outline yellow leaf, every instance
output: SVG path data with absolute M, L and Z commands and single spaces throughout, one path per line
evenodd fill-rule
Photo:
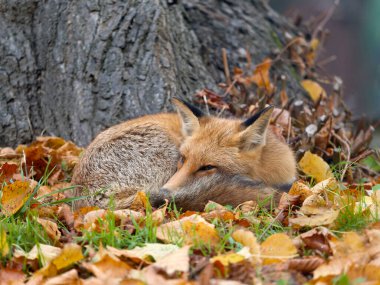
M 30 187 L 30 183 L 26 181 L 15 181 L 14 183 L 4 186 L 2 191 L 1 204 L 3 208 L 4 212 L 7 216 L 13 215 L 15 213 L 23 206 L 30 196 L 33 191 L 33 187 Z
M 300 82 L 303 87 L 308 93 L 311 98 L 315 103 L 319 101 L 322 96 L 322 98 L 326 97 L 326 93 L 324 89 L 317 83 L 311 80 L 304 80 Z
M 6 233 L 6 231 L 2 228 L 0 228 L 0 257 L 5 257 L 9 252 L 9 246 L 7 242 Z
M 82 249 L 80 245 L 74 244 L 65 244 L 65 245 L 60 255 L 53 260 L 51 263 L 55 265 L 57 270 L 67 267 L 78 261 L 82 260 L 84 257 L 82 253 Z
M 168 243 L 183 241 L 187 244 L 193 244 L 198 242 L 202 242 L 207 244 L 214 245 L 218 243 L 219 237 L 214 225 L 210 224 L 203 218 L 195 214 L 176 221 L 171 222 L 160 225 L 157 229 L 156 235 L 158 239 Z
M 265 240 L 261 245 L 261 255 L 263 259 L 263 263 L 264 265 L 281 262 L 285 259 L 289 259 L 295 257 L 297 253 L 297 250 L 289 236 L 283 233 L 278 233 L 272 235 Z
M 235 231 L 234 231 L 232 235 L 232 238 L 236 241 L 249 248 L 251 254 L 256 258 L 253 258 L 257 261 L 259 260 L 258 256 L 260 255 L 260 246 L 255 236 L 251 231 L 244 229 L 239 229 Z
M 299 163 L 299 165 L 302 171 L 306 174 L 311 176 L 315 178 L 317 182 L 320 182 L 329 178 L 333 178 L 333 175 L 329 166 L 322 158 L 317 155 L 313 154 L 309 151 L 307 151 L 302 158 Z
M 216 256 L 210 259 L 211 262 L 213 263 L 217 261 L 219 261 L 223 266 L 227 266 L 230 264 L 238 263 L 239 262 L 245 260 L 245 258 L 244 256 L 237 253 L 232 252 L 225 254 Z

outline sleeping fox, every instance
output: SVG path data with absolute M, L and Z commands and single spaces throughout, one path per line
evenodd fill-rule
M 278 140 L 268 127 L 273 109 L 270 105 L 245 121 L 207 116 L 199 109 L 180 99 L 172 98 L 178 113 L 164 113 L 145 116 L 116 125 L 100 133 L 88 147 L 74 171 L 72 183 L 83 186 L 77 188 L 77 195 L 87 195 L 86 199 L 78 201 L 76 206 L 95 205 L 106 208 L 112 196 L 116 209 L 128 208 L 138 190 L 150 193 L 152 205 L 157 207 L 166 199 L 174 199 L 177 206 L 184 209 L 201 210 L 209 200 L 234 206 L 248 200 L 262 200 L 271 195 L 278 201 L 280 189 L 290 187 L 296 175 L 296 164 L 292 150 L 284 143 Z

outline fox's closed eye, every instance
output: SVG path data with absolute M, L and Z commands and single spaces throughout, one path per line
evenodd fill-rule
M 217 168 L 215 166 L 211 165 L 206 165 L 201 167 L 197 170 L 200 171 L 206 171 L 211 170 Z

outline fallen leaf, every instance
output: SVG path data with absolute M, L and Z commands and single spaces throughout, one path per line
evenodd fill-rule
M 5 162 L 0 168 L 0 184 L 3 184 L 4 182 L 9 183 L 15 173 L 17 173 L 19 166 L 16 164 Z
M 257 262 L 261 260 L 259 259 L 260 253 L 260 245 L 257 241 L 256 237 L 255 236 L 251 231 L 244 229 L 238 229 L 232 233 L 232 238 L 236 241 L 249 248 L 250 252 L 253 256 L 253 259 Z
M 20 249 L 16 249 L 14 253 L 15 258 L 16 257 L 24 257 L 29 260 L 34 260 L 39 259 L 41 262 L 43 266 L 45 266 L 61 254 L 62 250 L 61 248 L 56 247 L 49 245 L 43 244 L 39 244 L 34 246 L 33 247 L 29 252 L 24 252 L 24 251 Z
M 297 181 L 293 183 L 291 188 L 288 193 L 290 195 L 296 196 L 299 195 L 299 200 L 302 202 L 308 197 L 313 194 L 313 193 L 307 185 L 300 181 Z
M 83 268 L 84 267 L 93 274 L 97 277 L 105 281 L 109 280 L 113 280 L 114 282 L 119 281 L 126 276 L 131 268 L 132 267 L 127 264 L 123 262 L 118 258 L 114 256 L 107 254 L 103 254 L 100 260 L 92 263 L 82 263 Z
M 262 63 L 258 64 L 255 70 L 253 75 L 250 79 L 250 81 L 254 82 L 258 87 L 262 88 L 267 91 L 268 94 L 270 94 L 274 91 L 274 87 L 270 80 L 270 74 L 269 72 L 272 64 L 272 60 L 268 58 L 265 58 Z
M 162 224 L 165 218 L 165 216 L 168 204 L 168 200 L 165 200 L 165 205 L 162 207 L 156 210 L 152 213 L 152 221 L 156 227 L 161 224 Z
M 80 245 L 69 243 L 70 244 L 65 244 L 65 245 L 59 256 L 52 260 L 52 264 L 54 264 L 57 270 L 59 270 L 69 266 L 70 265 L 83 259 L 84 257 L 82 253 L 82 249 Z
M 284 260 L 292 258 L 297 256 L 297 249 L 292 242 L 289 236 L 283 233 L 277 233 L 268 237 L 261 245 L 261 256 L 263 260 L 263 264 L 265 265 L 269 264 L 282 262 Z
M 21 270 L 10 268 L 0 266 L 0 284 L 3 285 L 13 285 L 24 284 L 24 282 L 26 278 L 26 274 Z
M 151 265 L 153 268 L 162 270 L 168 274 L 169 276 L 174 274 L 176 272 L 188 273 L 190 268 L 189 265 L 189 246 L 184 246 L 184 247 L 164 257 L 157 262 Z
M 182 219 L 164 224 L 160 225 L 157 229 L 157 233 L 156 234 L 157 238 L 167 243 L 183 241 L 187 244 L 192 244 L 197 242 L 201 242 L 212 245 L 216 245 L 219 241 L 219 237 L 214 225 L 210 224 L 204 219 L 198 215 L 191 215 L 191 216 L 182 218 Z
M 10 216 L 16 213 L 25 203 L 33 192 L 33 188 L 31 187 L 29 182 L 25 181 L 15 181 L 14 183 L 10 184 L 4 186 L 2 191 L 1 204 L 5 215 Z
M 320 182 L 329 178 L 333 178 L 333 175 L 329 166 L 322 158 L 315 154 L 313 154 L 309 151 L 307 151 L 302 158 L 299 163 L 300 169 L 306 174 L 311 176 L 315 178 L 317 182 Z
M 69 271 L 54 277 L 48 279 L 42 284 L 47 285 L 70 285 L 81 285 L 82 282 L 81 281 L 78 275 L 78 273 L 76 269 L 72 269 Z
M 294 270 L 299 271 L 305 274 L 311 273 L 312 272 L 326 261 L 320 257 L 316 256 L 308 256 L 310 257 L 302 258 L 290 259 L 287 263 L 289 271 L 290 270 Z
M 148 201 L 148 197 L 147 197 L 145 192 L 141 191 L 140 191 L 138 192 L 137 192 L 133 199 L 133 200 L 129 208 L 132 210 L 137 211 L 145 211 Z
M 299 236 L 300 238 L 307 248 L 319 251 L 319 252 L 327 254 L 331 254 L 331 250 L 330 243 L 329 239 L 332 237 L 332 234 L 327 228 L 323 227 L 319 227 L 310 230 L 307 232 L 303 233 Z
M 58 226 L 55 222 L 45 219 L 40 218 L 36 218 L 37 222 L 42 225 L 42 226 L 45 230 L 47 234 L 55 243 L 58 242 L 61 236 L 61 232 L 59 231 Z
M 308 216 L 301 216 L 294 218 L 290 218 L 289 221 L 292 226 L 301 227 L 307 227 L 326 226 L 330 225 L 335 221 L 339 214 L 339 210 L 335 210 L 326 208 L 322 208 L 322 213 L 314 215 Z
M 326 97 L 326 93 L 324 89 L 316 82 L 311 80 L 304 80 L 300 82 L 303 87 L 308 93 L 310 97 L 314 102 L 314 103 L 318 102 L 321 98 L 325 98 Z
M 175 252 L 179 250 L 179 247 L 176 245 L 170 244 L 148 243 L 142 247 L 136 247 L 131 250 L 126 250 L 116 249 L 112 247 L 108 246 L 107 249 L 113 254 L 118 257 L 121 257 L 135 259 L 139 259 L 149 263 L 163 259 L 166 256 Z

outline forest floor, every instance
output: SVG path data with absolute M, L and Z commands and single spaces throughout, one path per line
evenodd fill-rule
M 197 94 L 197 99 L 207 103 L 208 107 L 236 116 L 249 115 L 278 98 L 281 106 L 274 111 L 271 123 L 272 129 L 279 138 L 290 144 L 295 151 L 298 163 L 299 177 L 288 193 L 284 193 L 279 205 L 274 205 L 269 209 L 261 206 L 261 201 L 248 201 L 235 208 L 210 201 L 202 212 L 183 212 L 170 202 L 158 209 L 152 208 L 145 193 L 138 193 L 129 209 L 113 210 L 112 201 L 107 210 L 90 207 L 73 210 L 72 203 L 84 197 L 73 197 L 72 192 L 75 186 L 70 183 L 72 171 L 83 150 L 71 142 L 55 137 L 39 137 L 29 145 L 0 149 L 1 212 L 0 217 L 0 284 L 125 284 L 305 284 L 380 284 L 380 177 L 379 150 L 369 148 L 374 128 L 364 122 L 352 123 L 349 112 L 342 101 L 338 82 L 331 82 L 332 88 L 328 93 L 318 82 L 318 78 L 308 73 L 307 79 L 300 81 L 308 97 L 303 100 L 292 100 L 269 76 L 274 60 L 266 59 L 249 72 L 235 69 L 233 78 L 228 78 L 224 96 L 205 89 Z M 305 52 L 301 55 L 291 53 L 293 61 L 313 61 L 317 42 L 304 43 L 300 38 L 299 43 Z M 303 74 L 309 70 L 297 70 Z

